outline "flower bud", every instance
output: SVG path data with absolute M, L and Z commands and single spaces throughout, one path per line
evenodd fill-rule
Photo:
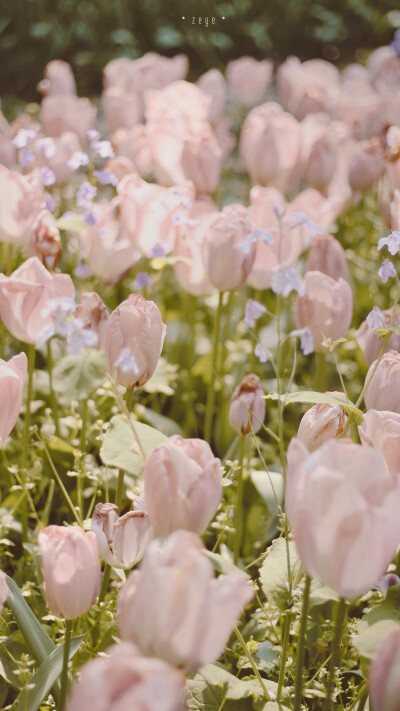
M 373 447 L 382 453 L 384 457 L 389 470 L 392 474 L 400 474 L 400 414 L 388 411 L 379 411 L 371 408 L 364 416 L 363 422 L 358 428 L 360 439 L 362 444 L 368 446 Z
M 98 337 L 98 347 L 103 348 L 107 325 L 110 315 L 108 310 L 101 298 L 96 292 L 83 292 L 80 297 L 80 302 L 76 308 L 75 317 L 81 320 L 84 324 L 84 328 L 88 329 L 96 333 Z
M 306 271 L 319 271 L 327 275 L 336 280 L 343 279 L 347 281 L 349 275 L 347 262 L 344 250 L 338 241 L 331 234 L 322 234 L 315 237 L 309 249 L 306 265 Z
M 45 204 L 45 198 L 42 186 L 39 181 L 31 176 L 25 176 L 15 171 L 9 170 L 0 164 L 0 193 L 2 197 L 2 202 L 0 216 L 0 228 L 1 242 L 12 243 L 23 242 L 30 233 L 39 215 Z
M 376 360 L 383 345 L 382 340 L 376 335 L 375 330 L 370 327 L 366 320 L 364 321 L 356 332 L 356 339 L 363 353 L 367 365 L 370 366 L 374 360 Z M 392 350 L 400 351 L 400 335 L 395 334 L 391 334 L 385 351 Z M 391 322 L 392 316 L 392 310 L 389 309 L 382 312 L 383 322 L 382 328 L 388 328 Z M 393 322 L 394 327 L 399 325 L 399 319 L 396 312 L 395 314 Z
M 343 431 L 347 421 L 347 417 L 342 407 L 336 405 L 325 403 L 319 403 L 310 408 L 303 416 L 300 422 L 297 437 L 307 448 L 310 453 L 322 445 L 328 440 L 337 438 Z M 325 393 L 328 394 L 338 394 L 342 395 L 342 393 Z
M 95 534 L 91 532 L 85 533 L 82 528 L 51 525 L 41 530 L 38 535 L 38 543 L 45 586 L 45 595 L 48 606 L 54 615 L 68 619 L 73 619 L 88 612 L 94 603 L 100 590 L 101 580 L 101 570 L 99 560 L 98 548 Z
M 220 71 L 216 69 L 211 69 L 201 76 L 197 82 L 197 86 L 211 99 L 208 117 L 210 122 L 214 124 L 222 118 L 223 116 L 227 92 L 227 86 L 224 78 Z
M 106 563 L 117 568 L 131 568 L 142 559 L 147 545 L 153 536 L 153 532 L 146 511 L 140 509 L 140 503 L 135 502 L 134 510 L 119 517 L 117 513 L 118 509 L 116 505 L 108 503 L 104 504 L 98 503 L 95 508 L 91 524 L 91 529 L 96 535 L 100 555 Z
M 272 80 L 272 76 L 273 66 L 271 61 L 267 60 L 259 61 L 252 57 L 245 56 L 228 63 L 226 72 L 229 91 L 235 102 L 245 106 L 254 106 L 262 101 Z
M 52 94 L 65 94 L 76 95 L 76 87 L 74 75 L 71 66 L 66 62 L 60 59 L 51 61 L 45 66 L 44 79 L 40 81 L 37 88 L 40 93 L 44 96 Z
M 6 573 L 4 573 L 1 569 L 0 572 L 0 615 L 5 603 L 6 603 L 9 591 L 6 578 L 7 578 Z
M 145 300 L 141 295 L 132 295 L 113 311 L 107 323 L 105 334 L 104 348 L 108 359 L 109 371 L 118 383 L 127 387 L 137 387 L 145 384 L 155 371 L 161 352 L 165 336 L 166 328 L 162 321 L 160 311 L 154 302 Z
M 372 374 L 374 372 L 372 379 L 364 395 L 364 399 L 367 410 L 371 409 L 389 411 L 396 413 L 400 413 L 400 353 L 393 350 L 386 352 L 382 357 L 375 372 L 375 360 L 371 365 L 368 371 L 365 383 L 369 382 Z
M 214 191 L 218 185 L 220 179 L 221 167 L 221 150 L 214 135 L 210 132 L 188 138 L 184 140 L 181 158 L 182 168 L 185 178 L 192 181 L 198 193 L 210 193 Z
M 25 353 L 21 353 L 12 358 L 7 362 L 0 358 L 0 400 L 2 404 L 0 411 L 0 449 L 3 445 L 5 440 L 12 430 L 18 418 L 22 403 L 22 393 L 27 371 L 27 359 Z
M 368 683 L 369 687 L 370 697 L 374 711 L 398 711 L 399 707 L 400 691 L 400 678 L 399 674 L 400 660 L 400 628 L 395 628 L 388 632 L 379 647 L 377 653 L 370 666 Z
M 251 374 L 246 376 L 235 390 L 230 401 L 229 422 L 233 430 L 240 435 L 246 435 L 251 431 L 255 433 L 259 431 L 262 425 L 265 415 L 265 404 L 264 393 L 260 385 L 260 379 L 256 374 Z
M 365 191 L 371 189 L 376 183 L 382 174 L 385 166 L 382 147 L 378 139 L 372 139 L 357 143 L 354 147 L 349 164 L 349 183 L 352 189 Z
M 252 231 L 252 226 L 245 209 L 240 206 L 232 206 L 223 210 L 223 211 L 210 226 L 205 239 L 205 268 L 208 277 L 213 286 L 221 291 L 234 291 L 244 284 L 251 270 L 256 254 L 256 246 L 254 242 L 245 247 L 245 243 Z
M 60 260 L 62 253 L 62 247 L 60 235 L 55 219 L 49 210 L 42 210 L 28 238 L 26 246 L 26 253 L 28 257 L 37 256 L 51 272 L 56 267 Z
M 319 190 L 323 190 L 328 186 L 333 176 L 336 164 L 336 160 L 337 146 L 336 142 L 329 133 L 325 133 L 316 140 L 312 146 L 305 165 L 304 172 L 304 178 L 309 185 L 314 188 Z

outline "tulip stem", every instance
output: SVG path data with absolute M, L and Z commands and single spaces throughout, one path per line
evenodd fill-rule
M 324 392 L 326 389 L 326 354 L 323 352 L 316 352 L 316 364 L 315 387 L 316 392 Z
M 72 620 L 65 620 L 65 637 L 63 651 L 63 666 L 61 676 L 61 682 L 60 701 L 59 705 L 60 711 L 63 711 L 65 706 L 68 682 L 68 669 L 72 632 Z
M 23 435 L 23 439 L 21 465 L 21 476 L 24 484 L 26 484 L 26 475 L 25 471 L 28 463 L 28 455 L 29 439 L 31 419 L 31 403 L 33 395 L 33 377 L 35 365 L 35 344 L 29 344 L 27 349 L 28 367 L 27 396 Z M 24 498 L 21 509 L 21 514 L 23 534 L 24 541 L 27 539 L 28 531 L 28 525 L 27 502 Z
M 128 412 L 131 412 L 133 403 L 134 393 L 134 389 L 132 386 L 131 388 L 127 388 L 126 395 L 126 405 Z
M 82 405 L 82 420 L 80 438 L 80 444 L 81 456 L 79 470 L 77 480 L 77 496 L 80 513 L 82 520 L 84 520 L 84 508 L 82 487 L 84 476 L 84 455 L 86 447 L 86 443 L 87 437 L 86 438 L 88 418 L 88 400 L 84 398 Z
M 277 693 L 277 700 L 279 703 L 281 696 L 285 676 L 287 655 L 288 651 L 288 647 L 290 631 L 291 613 L 292 612 L 288 611 L 285 617 L 284 624 L 281 657 Z
M 224 292 L 219 292 L 219 300 L 214 322 L 213 337 L 213 343 L 211 365 L 210 380 L 208 385 L 206 407 L 204 430 L 204 439 L 208 442 L 210 442 L 215 396 L 215 379 L 217 363 L 220 328 L 223 303 Z
M 266 687 L 257 667 L 247 646 L 245 641 L 237 626 L 234 629 L 236 636 L 240 643 L 244 653 L 248 660 L 259 683 L 262 690 L 267 701 L 273 701 Z
M 57 437 L 60 437 L 59 421 L 58 414 L 58 405 L 57 400 L 53 386 L 53 362 L 52 353 L 51 342 L 50 338 L 47 342 L 47 363 L 49 376 L 50 394 L 51 407 L 55 425 L 55 430 Z
M 98 604 L 103 603 L 108 588 L 111 572 L 111 567 L 110 565 L 106 563 L 104 567 L 101 587 L 98 599 Z
M 234 554 L 234 564 L 237 565 L 239 558 L 242 535 L 242 517 L 243 495 L 243 468 L 244 450 L 245 436 L 241 434 L 239 441 L 239 464 L 238 473 L 236 502 L 235 517 L 235 531 Z
M 303 594 L 303 598 L 300 622 L 299 638 L 295 676 L 295 692 L 294 711 L 300 711 L 302 698 L 303 684 L 303 673 L 305 650 L 305 644 L 307 619 L 311 582 L 311 578 L 306 573 L 305 580 L 305 584 Z
M 346 612 L 346 602 L 344 598 L 340 598 L 337 606 L 334 637 L 332 644 L 332 654 L 329 667 L 329 674 L 325 700 L 324 711 L 330 711 L 334 708 L 332 696 L 333 692 L 335 677 L 335 669 L 339 666 L 340 658 L 340 645 L 342 630 Z

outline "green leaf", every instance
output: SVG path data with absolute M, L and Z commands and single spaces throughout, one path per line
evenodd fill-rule
M 56 647 L 25 600 L 17 584 L 11 578 L 7 576 L 7 581 L 9 592 L 7 599 L 7 603 L 15 616 L 18 626 L 31 653 L 36 662 L 40 665 Z
M 175 434 L 184 435 L 182 428 L 173 420 L 159 413 L 141 405 L 135 407 L 135 412 L 150 425 L 169 437 Z
M 107 373 L 107 365 L 105 355 L 101 352 L 94 349 L 84 349 L 76 355 L 67 355 L 58 362 L 54 368 L 53 373 L 53 387 L 58 396 L 61 403 L 68 406 L 72 400 L 83 400 L 90 396 L 104 381 Z
M 392 629 L 400 627 L 400 583 L 389 588 L 385 599 L 374 607 L 362 617 L 358 626 L 358 634 L 354 636 L 353 643 L 361 656 L 371 660 L 374 657 L 385 635 Z
M 282 395 L 275 392 L 270 392 L 264 397 L 267 399 L 276 400 L 280 400 L 285 406 L 291 404 L 318 404 L 323 403 L 337 405 L 341 406 L 354 420 L 358 424 L 362 424 L 364 417 L 362 411 L 358 408 L 345 397 L 345 395 L 337 394 L 328 394 L 315 391 L 299 391 Z
M 271 472 L 252 470 L 250 473 L 250 477 L 255 487 L 271 513 L 278 513 L 278 508 L 277 503 L 280 507 L 283 501 L 284 489 L 284 484 L 283 475 L 279 472 Z
M 268 554 L 261 567 L 260 574 L 260 580 L 262 588 L 268 600 L 283 612 L 287 609 L 289 593 L 288 588 L 288 573 L 287 550 L 286 543 L 284 538 L 278 538 L 273 541 L 269 549 Z M 293 582 L 301 574 L 300 569 L 300 562 L 297 555 L 293 541 L 288 541 L 291 574 Z
M 57 227 L 62 230 L 74 232 L 78 234 L 82 232 L 88 227 L 81 217 L 77 215 L 74 215 L 69 217 L 60 217 L 56 222 Z
M 129 474 L 139 477 L 143 470 L 144 464 L 143 458 L 141 454 L 132 451 L 132 447 L 137 447 L 135 438 L 131 428 L 126 420 L 119 416 L 114 416 L 110 423 L 110 427 L 105 436 L 100 452 L 100 456 L 103 462 L 106 466 L 115 467 L 123 470 Z M 167 439 L 164 434 L 146 424 L 135 422 L 134 426 L 146 455 L 147 456 L 155 447 L 163 442 Z
M 53 650 L 37 671 L 32 677 L 13 705 L 10 711 L 26 711 L 27 708 L 30 711 L 37 711 L 41 703 L 48 695 L 61 673 L 63 664 L 63 653 L 64 643 Z M 84 635 L 72 639 L 69 657 L 70 660 L 78 649 L 84 638 Z
M 234 563 L 228 558 L 214 552 L 206 550 L 206 554 L 210 561 L 213 567 L 216 572 L 224 574 L 228 574 L 234 572 L 242 574 L 244 577 L 249 578 L 250 576 L 243 570 L 234 565 Z
M 223 667 L 217 664 L 208 664 L 201 668 L 195 676 L 187 681 L 188 697 L 187 702 L 189 711 L 217 711 L 225 699 L 227 700 L 223 707 L 224 711 L 247 711 L 252 709 L 252 704 L 250 700 L 259 698 L 264 694 L 256 678 L 246 679 L 239 679 L 234 676 Z M 276 692 L 276 683 L 263 679 L 267 689 Z
M 170 384 L 175 380 L 177 367 L 168 363 L 165 358 L 160 357 L 155 371 L 152 377 L 144 385 L 142 389 L 149 393 L 162 393 L 166 395 L 173 395 L 174 391 Z

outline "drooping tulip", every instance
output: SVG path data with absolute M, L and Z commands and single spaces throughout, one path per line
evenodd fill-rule
M 400 413 L 400 352 L 391 350 L 384 354 L 378 365 L 375 372 L 375 360 L 371 365 L 366 376 L 366 384 L 372 378 L 365 393 L 364 398 L 365 404 L 367 409 L 383 410 Z
M 12 430 L 18 418 L 20 412 L 22 401 L 22 392 L 27 373 L 27 359 L 25 353 L 21 353 L 12 358 L 7 362 L 0 358 L 0 400 L 1 404 L 0 411 L 0 449 Z
M 134 510 L 128 512 L 122 516 L 118 517 L 118 506 L 108 503 L 100 503 L 95 506 L 91 524 L 91 529 L 96 535 L 100 555 L 106 563 L 117 568 L 131 568 L 142 559 L 147 545 L 154 534 L 146 511 L 140 507 L 144 504 L 135 500 Z
M 246 435 L 251 431 L 255 433 L 261 428 L 265 415 L 265 404 L 264 393 L 260 385 L 260 380 L 258 376 L 251 374 L 246 376 L 235 390 L 231 398 L 229 414 L 229 422 L 234 431 L 240 435 Z
M 347 421 L 347 417 L 343 408 L 339 405 L 324 403 L 319 403 L 310 408 L 303 416 L 300 422 L 297 437 L 307 448 L 311 452 L 321 446 L 327 441 L 340 436 L 343 431 Z

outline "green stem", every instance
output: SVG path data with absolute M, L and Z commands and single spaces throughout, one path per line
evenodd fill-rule
M 213 339 L 213 344 L 211 365 L 210 380 L 208 385 L 205 420 L 204 431 L 204 439 L 208 442 L 210 441 L 215 395 L 215 390 L 214 390 L 218 351 L 220 328 L 222 310 L 223 306 L 223 292 L 219 292 L 219 300 L 214 322 Z
M 290 631 L 291 613 L 292 612 L 288 611 L 285 617 L 284 624 L 283 637 L 280 667 L 278 682 L 277 695 L 277 701 L 280 702 L 285 676 L 287 655 L 288 653 L 288 647 Z
M 335 679 L 335 669 L 339 666 L 340 660 L 340 645 L 342 630 L 346 612 L 346 602 L 344 598 L 340 598 L 337 606 L 334 637 L 332 644 L 332 655 L 329 667 L 329 674 L 327 686 L 326 699 L 325 697 L 324 711 L 331 711 L 334 707 L 332 697 Z
M 365 707 L 369 694 L 368 687 L 366 686 L 362 692 L 359 698 L 359 700 L 358 711 L 363 711 Z
M 77 481 L 77 496 L 80 513 L 82 520 L 84 520 L 84 512 L 83 495 L 82 486 L 84 478 L 84 454 L 86 447 L 88 415 L 88 400 L 84 399 L 82 405 L 82 421 L 80 437 L 80 442 L 81 458 Z
M 68 667 L 72 633 L 72 620 L 65 620 L 65 636 L 63 652 L 63 666 L 61 676 L 61 684 L 60 701 L 59 705 L 60 711 L 64 710 L 66 700 L 68 681 Z
M 311 583 L 311 579 L 306 573 L 305 580 L 305 584 L 303 594 L 302 608 L 300 622 L 299 638 L 295 676 L 295 692 L 294 711 L 300 711 L 302 698 L 303 684 L 303 673 L 305 650 L 305 645 L 307 618 Z
M 134 393 L 134 388 L 132 387 L 133 388 L 128 388 L 126 392 L 126 405 L 129 412 L 131 412 L 133 403 Z
M 33 395 L 33 377 L 35 366 L 35 344 L 29 344 L 27 352 L 28 364 L 28 372 L 27 393 L 25 417 L 23 436 L 21 464 L 21 475 L 24 486 L 26 483 L 26 470 L 28 463 L 28 453 L 31 418 L 31 403 Z M 24 540 L 26 540 L 28 536 L 28 523 L 27 500 L 24 498 L 21 508 L 21 516 L 23 536 Z
M 315 387 L 316 392 L 325 392 L 326 388 L 326 356 L 325 352 L 316 352 L 316 364 Z
M 55 424 L 55 429 L 57 437 L 60 437 L 59 421 L 58 414 L 58 404 L 53 385 L 53 362 L 51 344 L 50 338 L 47 342 L 47 363 L 49 376 L 50 392 L 50 396 L 52 412 Z
M 245 641 L 238 628 L 236 626 L 234 629 L 235 634 L 240 643 L 244 653 L 248 660 L 259 683 L 262 690 L 267 701 L 272 701 L 271 697 L 267 689 L 256 665 L 249 651 Z
M 241 434 L 239 441 L 239 463 L 237 487 L 236 505 L 235 514 L 235 531 L 234 554 L 234 564 L 237 565 L 239 558 L 242 536 L 242 519 L 243 497 L 243 466 L 244 450 L 245 436 Z

